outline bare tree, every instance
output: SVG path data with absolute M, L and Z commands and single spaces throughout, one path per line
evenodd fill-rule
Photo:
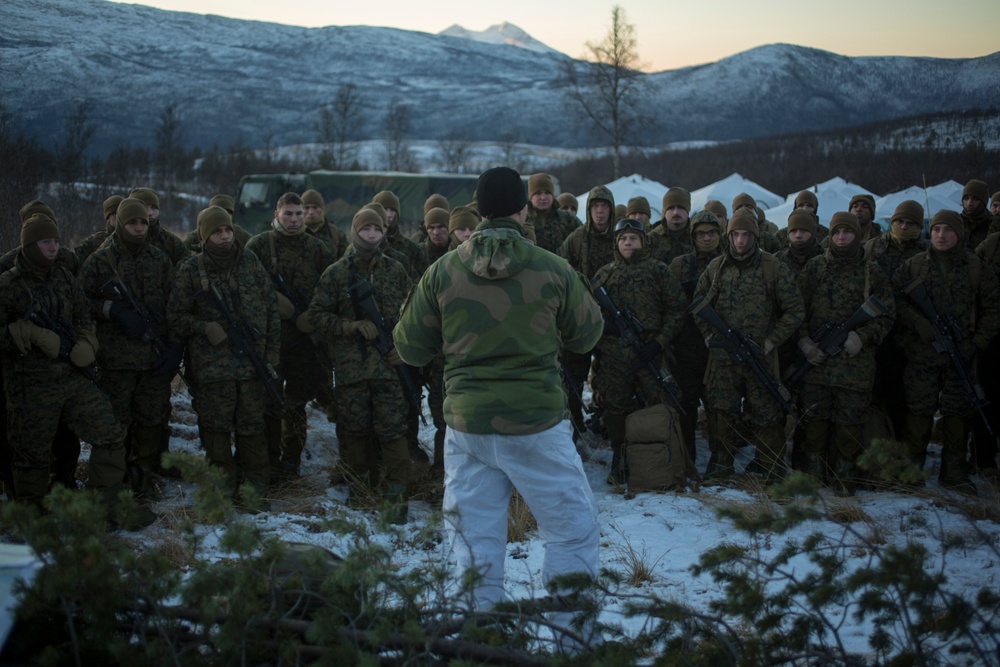
M 579 73 L 577 62 L 569 61 L 564 62 L 563 69 L 572 97 L 600 135 L 608 138 L 612 144 L 614 179 L 619 177 L 622 147 L 635 144 L 639 131 L 655 123 L 645 98 L 648 93 L 648 85 L 641 71 L 634 26 L 627 22 L 624 9 L 618 4 L 612 8 L 612 21 L 604 40 L 598 43 L 587 42 L 588 56 Z
M 468 168 L 468 161 L 471 156 L 472 142 L 465 136 L 457 130 L 452 130 L 445 139 L 439 141 L 438 146 L 443 166 L 445 171 L 457 173 L 465 173 Z
M 397 98 L 393 98 L 387 111 L 384 126 L 385 135 L 384 151 L 387 169 L 395 171 L 415 171 L 415 158 L 407 140 L 410 127 L 409 112 L 408 107 Z
M 84 99 L 77 102 L 72 113 L 65 120 L 64 129 L 65 139 L 57 153 L 61 176 L 64 181 L 71 181 L 83 175 L 84 163 L 84 155 L 98 126 L 91 121 L 91 114 L 94 102 L 90 99 Z
M 348 169 L 356 160 L 357 149 L 355 144 L 361 124 L 361 96 L 357 86 L 353 82 L 339 85 L 334 100 L 320 107 L 316 128 L 319 142 L 326 145 L 320 156 L 321 163 L 334 169 Z
M 184 154 L 182 143 L 182 132 L 181 119 L 174 104 L 170 104 L 161 112 L 155 134 L 155 163 L 164 181 L 169 184 L 175 183 L 183 166 Z

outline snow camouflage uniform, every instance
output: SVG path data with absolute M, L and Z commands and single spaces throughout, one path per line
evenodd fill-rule
M 269 401 L 265 387 L 248 358 L 237 356 L 228 339 L 213 346 L 206 335 L 206 325 L 214 322 L 227 329 L 227 320 L 206 291 L 210 285 L 217 284 L 233 317 L 247 320 L 262 335 L 255 343 L 255 350 L 273 366 L 278 363 L 281 334 L 276 295 L 267 272 L 254 254 L 243 249 L 234 239 L 235 255 L 229 268 L 222 267 L 205 252 L 187 259 L 177 266 L 176 276 L 168 304 L 168 324 L 173 335 L 187 342 L 190 365 L 189 371 L 198 387 L 197 413 L 203 426 L 203 443 L 209 463 L 221 468 L 227 477 L 230 492 L 236 492 L 240 474 L 262 494 L 270 482 L 267 443 L 264 433 L 265 415 Z M 232 451 L 230 433 L 235 433 L 236 457 Z
M 891 329 L 895 315 L 893 292 L 886 275 L 864 258 L 857 219 L 849 213 L 836 213 L 831 221 L 831 237 L 839 227 L 846 225 L 856 233 L 855 242 L 849 250 L 841 252 L 833 244 L 820 256 L 810 260 L 797 278 L 806 309 L 806 317 L 796 339 L 809 337 L 826 323 L 839 324 L 848 319 L 870 295 L 876 296 L 890 309 L 889 313 L 879 315 L 855 330 L 862 346 L 853 357 L 846 349 L 811 369 L 803 379 L 799 398 L 806 424 L 801 454 L 796 456 L 796 462 L 805 471 L 821 479 L 835 480 L 849 493 L 857 476 L 855 462 L 862 449 L 862 429 L 868 418 L 875 373 L 875 351 Z M 829 445 L 831 427 L 833 431 L 833 450 Z
M 654 341 L 659 344 L 661 352 L 653 360 L 657 365 L 661 365 L 662 355 L 681 328 L 688 304 L 679 282 L 666 265 L 650 257 L 646 247 L 638 248 L 630 259 L 625 259 L 615 246 L 615 261 L 599 270 L 592 283 L 594 289 L 603 285 L 614 304 L 623 312 L 630 309 L 643 325 L 643 343 Z M 605 411 L 604 419 L 613 453 L 611 474 L 618 482 L 625 481 L 620 466 L 624 446 L 626 417 L 635 410 L 661 403 L 673 406 L 649 371 L 641 361 L 636 351 L 622 346 L 616 331 L 606 329 L 594 350 L 592 387 Z M 620 233 L 636 230 L 626 226 Z M 628 371 L 636 366 L 640 367 L 630 375 Z M 641 237 L 646 244 L 646 233 L 641 233 Z
M 299 318 L 305 311 L 300 312 L 282 295 L 276 293 L 281 319 L 281 338 L 279 375 L 285 401 L 284 413 L 270 401 L 265 418 L 269 457 L 273 477 L 280 474 L 297 476 L 302 452 L 305 446 L 307 434 L 306 404 L 319 393 L 320 387 L 329 381 L 329 365 L 318 362 L 316 345 L 309 334 L 310 326 L 299 327 Z M 256 255 L 269 275 L 280 274 L 288 288 L 307 307 L 323 272 L 335 261 L 328 246 L 306 233 L 304 225 L 297 233 L 290 235 L 271 229 L 256 235 L 247 243 L 246 250 Z
M 901 439 L 908 447 L 911 458 L 922 467 L 936 411 L 941 410 L 942 447 L 941 484 L 968 489 L 969 482 L 966 469 L 967 441 L 972 417 L 977 419 L 963 391 L 957 374 L 947 355 L 937 353 L 932 346 L 934 338 L 929 321 L 901 293 L 897 303 L 899 318 L 904 328 L 904 348 L 909 359 L 903 376 L 908 411 Z M 931 221 L 931 227 L 941 223 L 948 224 L 959 233 L 958 245 L 947 252 L 939 252 L 932 247 L 906 261 L 893 277 L 894 286 L 901 290 L 913 277 L 920 277 L 938 314 L 943 317 L 952 316 L 963 337 L 958 346 L 969 373 L 974 372 L 976 359 L 1000 330 L 1000 289 L 996 275 L 980 258 L 963 247 L 962 222 L 958 215 L 949 211 L 939 211 Z M 973 285 L 973 272 L 977 277 L 977 285 Z
M 374 344 L 346 327 L 367 318 L 354 307 L 348 288 L 360 278 L 366 279 L 374 291 L 374 299 L 380 313 L 390 328 L 411 287 L 410 278 L 401 264 L 378 250 L 366 264 L 352 242 L 345 255 L 324 272 L 316 289 L 308 312 L 311 323 L 328 341 L 337 366 L 336 394 L 340 408 L 338 426 L 342 462 L 350 474 L 352 493 L 364 493 L 353 484 L 372 487 L 380 480 L 377 448 L 381 450 L 386 494 L 394 501 L 403 501 L 409 480 L 410 463 L 405 434 L 409 404 L 396 371 L 389 361 L 381 355 Z M 378 444 L 369 441 L 372 436 Z
M 697 412 L 699 400 L 705 398 L 704 376 L 708 359 L 708 352 L 701 334 L 692 316 L 685 312 L 681 331 L 674 339 L 671 347 L 673 364 L 671 369 L 680 389 L 680 400 L 687 415 L 678 415 L 685 443 L 692 461 L 696 460 L 696 444 Z M 680 284 L 689 303 L 692 299 L 698 280 L 712 260 L 721 255 L 723 251 L 720 243 L 710 250 L 697 249 L 674 259 L 669 268 Z M 719 228 L 720 224 L 717 217 L 708 211 L 702 211 L 694 215 L 689 226 L 693 238 L 697 227 L 710 223 Z M 710 436 L 709 445 L 714 446 L 717 440 Z M 711 418 L 708 423 L 712 425 Z
M 613 218 L 615 205 L 613 194 L 602 184 L 591 189 L 588 198 L 585 225 L 576 227 L 560 246 L 559 255 L 568 261 L 571 266 L 589 280 L 595 276 L 599 269 L 614 260 L 614 251 Z M 580 352 L 568 351 L 564 354 L 565 364 L 576 385 L 582 387 L 590 372 L 590 350 Z M 589 204 L 598 200 L 607 201 L 611 207 L 611 216 L 606 230 L 602 232 L 594 230 Z M 583 423 L 582 403 L 573 392 L 569 392 L 569 404 L 575 426 Z
M 580 354 L 591 349 L 602 335 L 602 316 L 586 285 L 562 259 L 530 244 L 516 220 L 496 216 L 482 223 L 470 239 L 429 268 L 406 306 L 394 336 L 400 355 L 409 363 L 425 364 L 441 351 L 445 354 L 445 418 L 449 426 L 445 448 L 445 510 L 459 513 L 457 522 L 448 522 L 449 538 L 461 571 L 474 567 L 482 574 L 474 591 L 476 608 L 487 609 L 502 599 L 507 509 L 512 486 L 516 486 L 537 519 L 547 543 L 542 569 L 543 585 L 559 574 L 582 571 L 596 576 L 599 531 L 595 504 L 578 455 L 572 445 L 557 356 L 562 349 Z M 475 453 L 479 453 L 495 465 L 479 461 Z M 478 193 L 479 204 L 484 207 L 483 192 Z
M 122 220 L 106 244 L 95 251 L 82 266 L 79 280 L 89 300 L 90 316 L 97 325 L 97 336 L 100 343 L 97 360 L 101 370 L 101 384 L 109 396 L 117 417 L 128 429 L 129 458 L 145 472 L 161 470 L 160 459 L 169 441 L 170 402 L 172 373 L 153 374 L 153 368 L 158 358 L 151 342 L 141 340 L 144 330 L 128 335 L 123 325 L 113 319 L 110 311 L 111 297 L 101 289 L 111 279 L 117 277 L 136 301 L 147 309 L 158 322 L 156 328 L 162 339 L 167 340 L 166 310 L 173 267 L 168 256 L 151 245 L 148 238 L 136 250 L 129 247 L 124 227 L 127 220 Z M 134 199 L 125 201 L 120 209 L 130 219 L 138 217 L 146 218 L 146 209 L 142 203 Z M 123 303 L 115 307 L 128 309 Z
M 902 435 L 906 413 L 906 402 L 903 390 L 903 380 L 907 357 L 903 344 L 903 330 L 901 321 L 897 317 L 891 331 L 876 351 L 876 376 L 873 391 L 873 405 L 881 406 L 892 423 L 895 434 Z M 912 239 L 896 238 L 901 233 L 890 225 L 890 230 L 864 243 L 866 259 L 880 267 L 891 283 L 898 268 L 909 258 L 926 251 L 929 243 L 918 236 Z M 904 218 L 923 224 L 924 208 L 916 201 L 908 200 L 900 203 L 892 215 L 892 219 Z
M 996 335 L 981 355 L 978 362 L 978 377 L 987 400 L 995 407 L 987 412 L 994 433 L 1000 433 L 1000 416 L 995 408 L 1000 403 L 1000 373 L 995 372 L 1000 366 L 1000 335 Z M 973 432 L 974 461 L 977 471 L 989 471 L 995 476 L 997 469 L 996 457 L 997 453 L 997 438 L 990 435 L 980 418 L 975 418 Z M 977 247 L 976 253 L 1000 278 L 1000 233 L 995 232 L 987 236 L 986 240 Z
M 558 254 L 562 244 L 567 237 L 580 227 L 578 220 L 569 212 L 558 208 L 558 205 L 553 198 L 553 205 L 546 211 L 538 211 L 528 202 L 528 215 L 524 227 L 532 226 L 534 233 L 536 245 L 551 252 Z
M 704 296 L 730 328 L 744 331 L 763 348 L 768 339 L 775 347 L 765 358 L 768 369 L 778 378 L 777 347 L 796 332 L 804 317 L 804 305 L 794 278 L 787 266 L 756 247 L 745 259 L 736 260 L 731 249 L 711 262 L 696 286 L 695 297 Z M 783 467 L 785 439 L 785 416 L 780 406 L 745 365 L 732 361 L 723 349 L 710 349 L 705 381 L 710 412 L 715 422 L 715 433 L 718 443 L 715 451 L 716 459 L 710 463 L 706 476 L 723 478 L 732 473 L 737 429 L 744 398 L 758 447 L 757 467 L 777 476 Z M 756 217 L 734 214 L 728 225 L 731 233 L 738 219 L 756 232 Z M 717 332 L 699 318 L 696 322 L 704 338 L 718 338 Z M 764 261 L 774 264 L 768 273 L 764 268 Z M 770 283 L 764 276 L 770 272 Z
M 124 428 L 115 417 L 111 404 L 99 388 L 80 372 L 73 360 L 86 361 L 98 347 L 84 292 L 69 270 L 57 263 L 47 269 L 39 268 L 21 252 L 16 256 L 14 268 L 0 275 L 0 349 L 2 353 L 4 387 L 7 409 L 7 431 L 11 449 L 14 495 L 19 501 L 38 502 L 48 493 L 53 441 L 61 419 L 77 434 L 92 445 L 88 486 L 99 491 L 107 505 L 113 505 L 124 481 L 125 465 Z M 72 325 L 76 335 L 70 359 L 50 358 L 38 345 L 23 318 L 34 303 L 55 321 L 62 320 Z M 43 216 L 32 216 L 25 225 L 37 225 Z M 46 216 L 44 220 L 55 230 L 55 223 Z M 56 233 L 43 238 L 59 238 Z

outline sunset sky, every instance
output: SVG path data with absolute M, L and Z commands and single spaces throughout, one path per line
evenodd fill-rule
M 620 3 L 628 21 L 636 27 L 639 53 L 647 71 L 656 71 L 712 62 L 756 46 L 781 42 L 813 47 L 849 56 L 882 55 L 926 56 L 951 58 L 984 56 L 1000 49 L 1000 0 L 956 0 L 947 3 L 936 0 L 842 0 L 837 3 L 783 0 L 671 2 L 667 0 L 624 0 Z M 345 2 L 341 0 L 151 0 L 142 4 L 175 11 L 183 11 L 309 27 L 361 25 L 390 27 L 436 33 L 456 23 L 476 32 L 503 21 L 513 23 L 543 43 L 573 57 L 584 57 L 587 41 L 599 42 L 608 30 L 612 4 L 563 0 L 489 2 L 439 0 L 433 3 L 394 0 L 373 2 Z

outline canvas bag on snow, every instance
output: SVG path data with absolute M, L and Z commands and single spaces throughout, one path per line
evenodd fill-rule
M 672 407 L 662 404 L 658 404 L 632 413 L 626 417 L 625 430 L 625 459 L 628 472 L 627 483 L 628 492 L 651 491 L 661 491 L 686 488 L 689 480 L 697 479 L 695 467 L 686 449 L 677 413 Z

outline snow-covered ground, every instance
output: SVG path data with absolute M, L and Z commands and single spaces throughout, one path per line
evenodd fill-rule
M 626 633 L 638 633 L 647 618 L 626 619 L 622 614 L 626 594 L 655 594 L 707 612 L 709 601 L 722 597 L 722 588 L 706 575 L 697 577 L 689 571 L 702 552 L 723 542 L 751 547 L 760 558 L 771 558 L 791 540 L 800 540 L 817 531 L 836 541 L 840 535 L 857 567 L 865 566 L 876 551 L 870 546 L 919 542 L 935 555 L 927 567 L 944 572 L 948 588 L 972 601 L 980 588 L 1000 590 L 1000 525 L 988 519 L 972 520 L 973 513 L 960 511 L 962 503 L 984 503 L 996 508 L 997 493 L 980 481 L 982 499 L 972 500 L 941 494 L 932 481 L 926 491 L 917 495 L 886 492 L 863 492 L 854 499 L 829 499 L 837 514 L 857 516 L 855 523 L 827 521 L 808 522 L 784 534 L 763 532 L 751 537 L 715 515 L 715 508 L 728 503 L 757 509 L 775 506 L 759 490 L 710 489 L 678 494 L 643 493 L 629 499 L 605 482 L 610 452 L 593 433 L 587 435 L 584 448 L 591 455 L 584 465 L 599 507 L 602 530 L 601 566 L 626 576 L 636 559 L 651 569 L 652 579 L 635 587 L 623 587 L 621 597 L 610 597 L 603 621 L 621 623 Z M 329 485 L 328 476 L 337 459 L 335 428 L 323 413 L 310 407 L 307 452 L 303 455 L 302 479 L 272 495 L 270 511 L 255 515 L 238 514 L 236 520 L 252 522 L 269 535 L 288 541 L 312 543 L 342 554 L 350 550 L 352 539 L 322 530 L 324 518 L 342 512 L 373 525 L 376 513 L 346 509 L 346 487 Z M 410 522 L 399 535 L 368 533 L 387 543 L 398 567 L 406 569 L 430 562 L 443 562 L 448 557 L 447 542 L 414 544 L 405 537 L 415 535 L 440 506 L 426 500 L 410 501 Z M 506 590 L 515 599 L 544 594 L 540 575 L 543 552 L 542 540 L 534 536 L 524 542 L 507 544 Z M 174 394 L 172 451 L 199 452 L 195 421 L 186 392 Z M 191 484 L 173 482 L 162 488 L 162 498 L 153 508 L 166 517 L 191 502 Z M 841 630 L 841 639 L 851 652 L 867 653 L 870 625 L 847 617 Z M 169 537 L 170 521 L 165 518 L 129 539 L 153 546 Z M 205 526 L 204 554 L 211 558 L 224 556 L 217 545 L 223 526 Z M 699 441 L 698 466 L 703 471 L 708 455 L 706 442 Z M 941 548 L 946 539 L 964 539 L 963 548 L 946 551 Z M 428 451 L 433 441 L 432 427 L 423 427 L 420 438 Z M 792 561 L 798 575 L 813 567 L 802 557 Z M 938 466 L 939 452 L 932 450 L 929 467 Z M 980 515 L 996 517 L 995 510 Z

